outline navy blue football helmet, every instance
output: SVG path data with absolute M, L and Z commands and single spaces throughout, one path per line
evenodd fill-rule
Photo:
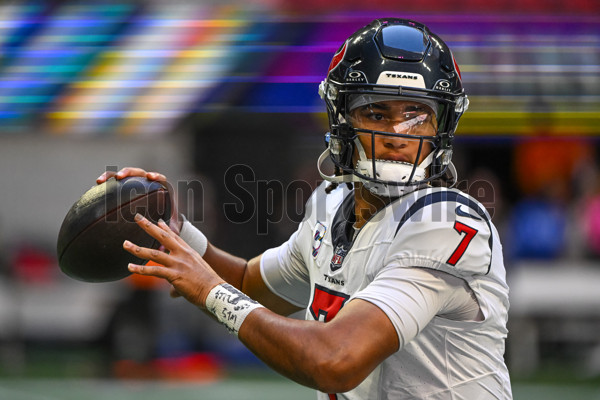
M 332 59 L 326 79 L 320 84 L 319 93 L 326 103 L 330 130 L 326 135 L 327 149 L 319 159 L 319 168 L 328 155 L 336 167 L 336 175 L 330 176 L 320 173 L 324 178 L 333 182 L 361 182 L 376 194 L 387 196 L 399 195 L 407 188 L 436 182 L 456 180 L 456 171 L 451 162 L 453 137 L 460 117 L 468 107 L 468 100 L 462 85 L 460 71 L 448 46 L 423 24 L 409 20 L 391 18 L 376 20 L 351 35 L 341 46 Z M 420 135 L 418 129 L 409 129 L 423 123 L 427 115 L 422 115 L 404 124 L 403 131 L 399 129 L 394 132 L 383 132 L 354 126 L 351 111 L 361 105 L 391 100 L 403 100 L 422 104 L 434 120 L 434 134 Z M 366 154 L 357 137 L 364 134 L 389 136 L 419 141 L 419 152 L 414 163 L 376 159 L 374 154 Z M 426 151 L 431 151 L 420 163 L 421 153 L 425 156 Z

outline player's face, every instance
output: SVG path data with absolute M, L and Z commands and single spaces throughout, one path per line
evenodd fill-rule
M 355 128 L 391 133 L 389 135 L 377 134 L 373 136 L 369 133 L 359 133 L 359 139 L 369 159 L 373 156 L 377 159 L 384 160 L 400 161 L 414 163 L 417 157 L 420 140 L 416 137 L 434 137 L 437 131 L 437 122 L 432 109 L 428 106 L 417 102 L 398 100 L 390 100 L 364 105 L 353 110 L 350 114 L 350 121 Z M 429 141 L 425 139 L 419 158 L 419 163 L 428 155 L 432 148 Z M 413 139 L 408 135 L 415 136 Z M 396 135 L 407 135 L 400 137 Z

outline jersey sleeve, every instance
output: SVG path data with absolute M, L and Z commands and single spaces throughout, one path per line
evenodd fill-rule
M 299 242 L 306 228 L 306 224 L 302 223 L 299 228 L 290 238 L 290 239 L 278 247 L 267 250 L 261 257 L 260 269 L 263 280 L 267 286 L 272 292 L 290 303 L 299 307 L 306 308 L 308 305 L 310 294 L 310 282 L 308 270 L 302 258 L 301 247 Z
M 424 328 L 436 315 L 449 314 L 460 314 L 461 310 L 467 309 L 472 301 L 465 282 L 461 279 L 452 276 L 442 272 L 420 268 L 405 268 L 392 264 L 383 269 L 370 284 L 352 297 L 367 301 L 379 307 L 388 317 L 396 330 L 399 339 L 400 349 L 420 333 Z
M 384 260 L 385 265 L 393 263 L 406 267 L 424 267 L 443 271 L 455 276 L 463 278 L 478 274 L 488 274 L 491 264 L 494 231 L 487 211 L 475 200 L 460 192 L 454 191 L 432 192 L 415 202 L 402 217 L 396 227 L 395 235 Z

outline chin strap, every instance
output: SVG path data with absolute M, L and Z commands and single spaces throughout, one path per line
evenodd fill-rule
M 335 183 L 343 183 L 360 182 L 361 180 L 360 178 L 352 174 L 346 174 L 337 176 L 335 175 L 327 175 L 322 171 L 321 166 L 325 160 L 325 159 L 329 157 L 331 153 L 329 147 L 318 157 L 317 168 L 319 173 L 322 178 L 328 181 Z
M 446 170 L 447 181 L 452 183 L 448 184 L 448 188 L 452 188 L 453 187 L 457 184 L 458 180 L 458 174 L 456 168 L 452 162 L 449 162 L 447 172 Z

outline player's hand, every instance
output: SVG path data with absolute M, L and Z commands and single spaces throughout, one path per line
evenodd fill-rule
M 163 183 L 167 182 L 166 176 L 160 173 L 156 172 L 148 172 L 143 169 L 134 167 L 126 167 L 117 172 L 113 171 L 106 171 L 96 179 L 96 183 L 99 184 L 103 183 L 112 177 L 118 180 L 133 176 L 144 177 L 149 180 L 156 181 Z
M 171 216 L 169 225 L 172 230 L 178 234 L 180 233 L 183 222 L 183 220 L 177 208 L 176 194 L 173 188 L 169 183 L 165 175 L 157 172 L 149 172 L 141 168 L 131 167 L 126 167 L 117 172 L 113 171 L 106 171 L 96 179 L 96 184 L 101 184 L 113 177 L 118 180 L 128 177 L 143 177 L 149 180 L 159 182 L 165 186 L 168 189 L 171 201 Z
M 138 225 L 151 236 L 160 242 L 168 252 L 167 253 L 154 249 L 140 247 L 128 241 L 123 242 L 123 248 L 137 257 L 154 261 L 161 265 L 145 265 L 129 264 L 129 270 L 134 273 L 162 278 L 168 281 L 173 287 L 176 293 L 184 297 L 192 304 L 204 308 L 206 298 L 211 289 L 217 285 L 224 282 L 203 258 L 177 235 L 162 220 L 156 225 L 139 214 L 135 218 Z

